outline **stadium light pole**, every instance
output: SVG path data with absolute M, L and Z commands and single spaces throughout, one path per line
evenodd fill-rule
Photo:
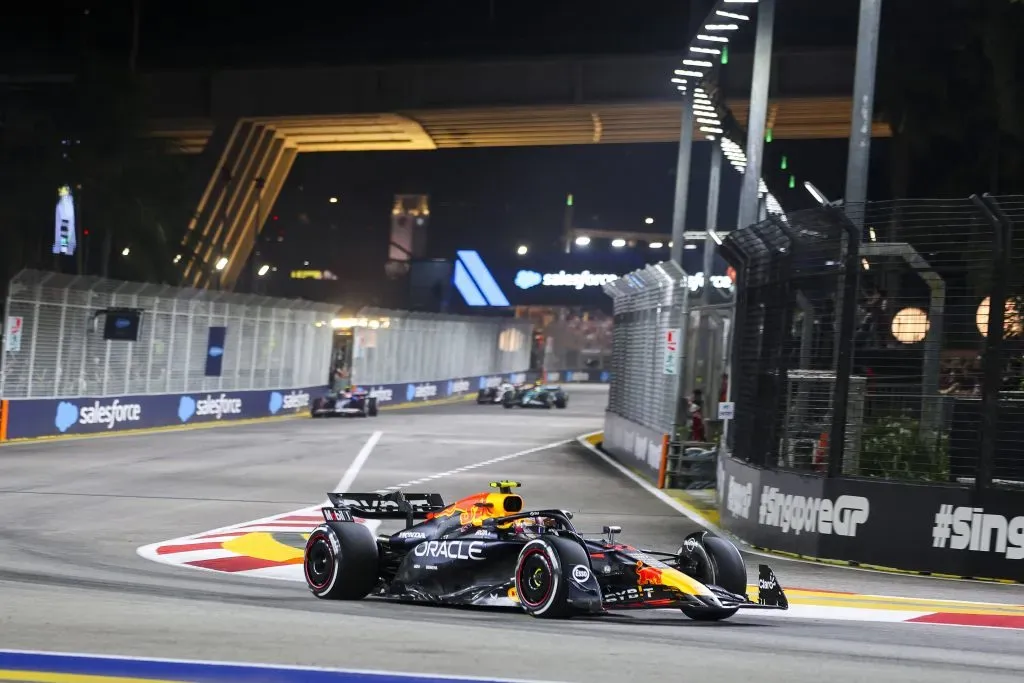
M 684 246 L 689 183 L 692 156 L 694 119 L 693 110 L 693 88 L 688 88 L 683 92 L 680 137 L 677 160 L 676 177 L 672 224 L 672 245 L 670 253 L 670 259 L 682 267 L 682 257 Z
M 759 193 L 767 117 L 773 46 L 775 0 L 760 0 L 757 4 L 757 20 L 748 121 L 747 126 L 746 167 L 742 184 L 737 228 L 742 228 L 757 222 L 759 211 Z
M 863 229 L 864 217 L 863 206 L 867 199 L 868 179 L 873 121 L 873 114 L 879 32 L 882 0 L 860 0 L 860 7 L 854 81 L 854 86 L 844 204 L 851 221 L 859 228 Z M 855 208 L 850 212 L 851 205 Z

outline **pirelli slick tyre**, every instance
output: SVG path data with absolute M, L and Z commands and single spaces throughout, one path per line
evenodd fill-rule
M 694 541 L 701 549 L 691 554 L 697 561 L 699 576 L 695 577 L 706 584 L 716 585 L 738 595 L 746 595 L 747 579 L 746 565 L 736 546 L 727 540 L 703 532 L 689 536 L 684 546 Z M 708 610 L 688 608 L 680 609 L 689 618 L 699 621 L 718 621 L 726 619 L 737 613 L 738 608 L 715 610 Z
M 359 600 L 365 598 L 377 585 L 379 578 L 379 559 L 376 541 L 368 528 L 361 524 L 350 522 L 328 522 L 315 528 L 311 533 L 305 547 L 303 562 L 305 579 L 310 590 L 317 598 L 337 600 Z
M 366 405 L 365 414 L 369 417 L 376 417 L 378 414 L 378 399 L 375 397 L 367 397 L 366 401 Z
M 557 546 L 542 538 L 531 541 L 524 546 L 517 559 L 514 578 L 517 597 L 524 610 L 532 616 L 540 618 L 568 618 L 572 611 L 567 600 L 568 586 L 562 570 L 563 563 Z

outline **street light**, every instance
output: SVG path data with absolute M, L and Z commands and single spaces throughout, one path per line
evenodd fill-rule
M 270 266 L 265 264 L 265 265 L 261 266 L 258 272 L 258 276 L 264 276 L 269 270 Z
M 615 239 L 611 241 L 611 246 L 617 248 L 625 246 L 627 240 L 619 238 L 620 239 Z
M 521 255 L 526 255 L 528 252 L 528 247 L 524 245 L 521 245 L 517 247 L 517 254 L 523 256 Z
M 228 263 L 228 258 L 222 257 L 216 262 L 215 266 L 216 270 L 221 271 L 225 268 Z
M 578 246 L 586 246 L 590 244 L 591 240 L 588 236 L 580 236 L 575 239 L 575 244 Z

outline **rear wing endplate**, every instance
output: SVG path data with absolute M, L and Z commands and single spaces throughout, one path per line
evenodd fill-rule
M 353 521 L 353 517 L 382 520 L 391 519 L 405 519 L 407 526 L 412 526 L 415 520 L 427 519 L 430 513 L 443 510 L 445 506 L 443 499 L 439 493 L 405 493 L 399 490 L 388 494 L 373 493 L 333 492 L 327 494 L 333 507 L 321 509 L 327 521 Z

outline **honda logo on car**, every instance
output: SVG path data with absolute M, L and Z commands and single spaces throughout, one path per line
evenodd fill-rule
M 805 531 L 852 537 L 856 536 L 857 527 L 868 519 L 870 507 L 869 501 L 864 497 L 844 495 L 838 497 L 834 502 L 826 499 L 784 494 L 774 487 L 764 486 L 762 490 L 759 512 L 759 524 L 777 527 L 784 533 L 792 531 L 796 536 Z
M 983 508 L 977 507 L 954 506 L 949 504 L 942 504 L 935 516 L 932 533 L 933 539 L 933 547 L 978 552 L 993 552 L 1002 554 L 1009 560 L 1024 560 L 1024 516 L 1018 516 L 1010 519 L 1000 514 L 985 513 Z
M 742 484 L 729 474 L 727 489 L 726 508 L 733 515 L 739 518 L 749 519 L 750 510 L 752 502 L 753 487 L 752 483 Z
M 428 541 L 417 545 L 414 550 L 414 554 L 419 557 L 477 560 L 484 560 L 483 553 L 484 543 L 480 541 Z
M 199 416 L 214 416 L 218 419 L 225 415 L 241 414 L 242 410 L 242 400 L 237 398 L 229 398 L 223 392 L 220 396 L 215 398 L 210 395 L 196 402 L 195 414 Z

